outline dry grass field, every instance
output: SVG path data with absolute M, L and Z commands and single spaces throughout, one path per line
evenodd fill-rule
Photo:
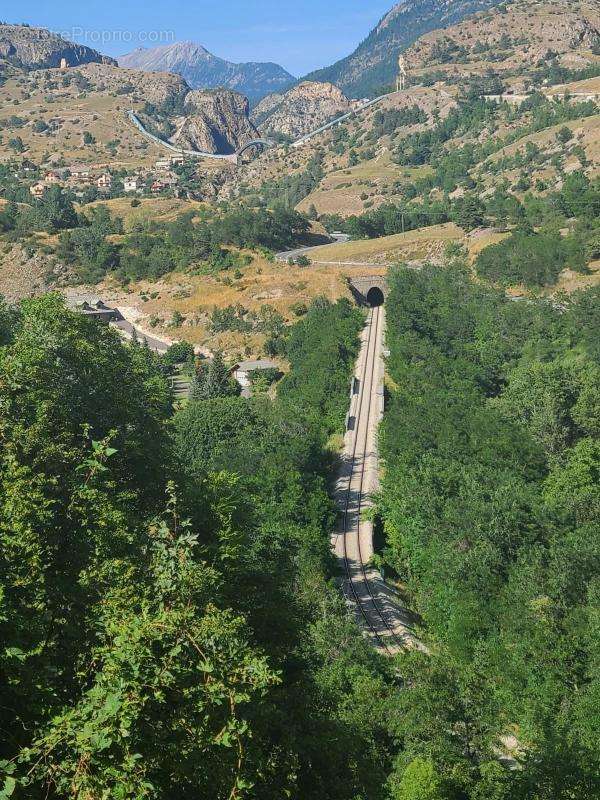
M 351 241 L 347 243 L 326 245 L 310 252 L 312 262 L 321 262 L 336 263 L 343 267 L 345 262 L 360 262 L 386 265 L 400 261 L 410 262 L 428 259 L 435 261 L 440 260 L 446 246 L 449 242 L 462 240 L 464 236 L 462 230 L 452 223 L 434 226 L 376 239 Z

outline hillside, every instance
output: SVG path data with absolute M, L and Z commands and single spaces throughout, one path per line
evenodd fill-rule
M 396 80 L 398 55 L 422 35 L 430 31 L 451 25 L 478 11 L 497 5 L 501 0 L 407 0 L 393 7 L 352 54 L 329 67 L 315 71 L 306 76 L 307 80 L 330 82 L 339 86 L 348 96 L 356 98 L 375 92 L 385 85 L 393 84 Z
M 93 62 L 105 64 L 117 64 L 114 60 L 101 54 L 94 50 L 85 46 L 72 43 L 45 29 L 23 25 L 0 24 L 0 61 L 19 69 L 28 70 L 33 70 L 60 67 L 63 58 L 69 67 Z
M 248 118 L 248 100 L 232 91 L 193 92 L 180 75 L 165 73 L 146 73 L 109 64 L 90 63 L 64 70 L 40 70 L 7 78 L 0 88 L 0 136 L 4 135 L 0 143 L 0 161 L 15 154 L 7 145 L 11 141 L 20 141 L 20 151 L 36 162 L 48 160 L 110 165 L 114 169 L 124 166 L 146 166 L 165 154 L 165 150 L 144 138 L 126 118 L 126 111 L 132 108 L 138 111 L 146 127 L 165 139 L 172 137 L 184 147 L 212 152 L 232 152 L 257 133 Z M 215 169 L 215 164 L 201 164 L 202 169 Z
M 530 0 L 519 0 L 493 10 L 480 13 L 456 25 L 424 35 L 405 52 L 405 62 L 412 80 L 419 81 L 432 74 L 438 79 L 443 76 L 452 79 L 469 76 L 484 76 L 489 81 L 491 76 L 499 75 L 504 79 L 511 75 L 522 87 L 525 81 L 535 81 L 536 75 L 552 66 L 569 69 L 582 69 L 600 63 L 597 47 L 600 42 L 600 3 L 594 0 L 574 4 L 568 0 L 557 0 L 541 3 Z
M 351 110 L 353 105 L 338 87 L 332 84 L 304 81 L 282 95 L 277 94 L 268 96 L 253 110 L 252 119 L 264 135 L 280 134 L 295 140 L 319 127 L 335 117 Z
M 233 63 L 215 56 L 203 47 L 193 42 L 180 42 L 149 49 L 141 48 L 118 58 L 120 66 L 151 72 L 172 72 L 181 75 L 193 89 L 207 89 L 221 87 L 232 89 L 248 97 L 251 102 L 256 103 L 266 95 L 284 90 L 294 82 L 295 78 L 279 65 L 268 62 Z

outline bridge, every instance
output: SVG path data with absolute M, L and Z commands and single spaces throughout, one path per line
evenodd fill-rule
M 144 137 L 160 147 L 165 148 L 176 154 L 199 159 L 209 158 L 226 161 L 237 164 L 241 155 L 252 148 L 260 148 L 264 149 L 276 146 L 278 142 L 265 138 L 256 138 L 246 143 L 234 153 L 228 154 L 217 154 L 206 151 L 199 151 L 184 149 L 153 134 L 147 130 L 133 109 L 126 111 L 126 116 Z M 290 145 L 293 149 L 301 147 L 315 136 L 343 123 L 344 121 L 366 109 L 400 92 L 393 92 L 364 102 L 349 112 L 338 117 L 299 138 Z
M 234 153 L 228 154 L 217 154 L 206 151 L 198 151 L 185 149 L 171 143 L 153 134 L 147 130 L 139 118 L 133 110 L 129 110 L 126 114 L 128 118 L 144 137 L 161 147 L 165 148 L 178 155 L 193 158 L 209 158 L 228 161 L 237 165 L 239 156 L 246 151 L 252 148 L 265 148 L 273 146 L 275 143 L 271 140 L 264 138 L 257 138 L 246 143 L 238 150 Z
M 352 293 L 359 304 L 364 306 L 377 307 L 383 305 L 388 293 L 388 284 L 386 275 L 381 275 L 361 276 L 353 277 L 348 279 L 348 284 Z

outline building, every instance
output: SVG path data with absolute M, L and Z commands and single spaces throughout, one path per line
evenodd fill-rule
M 171 164 L 171 159 L 160 159 L 155 162 L 155 169 L 162 171 L 169 171 Z
M 99 176 L 96 182 L 98 189 L 105 190 L 109 190 L 112 186 L 112 176 L 108 173 L 104 173 Z
M 95 319 L 107 324 L 112 321 L 122 319 L 118 309 L 108 307 L 101 299 L 95 298 L 89 298 L 83 299 L 67 300 L 67 304 L 70 309 L 87 317 Z
M 58 172 L 52 170 L 45 172 L 44 181 L 48 184 L 60 184 L 61 178 Z
M 250 389 L 252 374 L 258 371 L 273 370 L 279 370 L 278 365 L 272 361 L 264 359 L 259 360 L 250 360 L 239 363 L 232 368 L 231 373 L 235 379 L 243 389 Z
M 137 177 L 126 177 L 123 181 L 124 192 L 136 192 L 140 187 L 139 181 Z
M 159 193 L 167 188 L 167 184 L 163 181 L 155 180 L 152 184 L 150 188 L 151 192 L 155 194 Z
M 71 176 L 75 178 L 89 178 L 91 173 L 89 166 L 84 164 L 75 164 L 70 167 Z
M 32 196 L 38 199 L 42 198 L 47 188 L 47 186 L 42 183 L 38 183 L 31 186 L 29 191 Z

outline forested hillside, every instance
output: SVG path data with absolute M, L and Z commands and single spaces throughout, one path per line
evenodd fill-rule
M 399 697 L 398 724 L 404 747 L 394 779 L 398 797 L 544 799 L 598 797 L 600 792 L 598 750 L 600 567 L 599 493 L 600 455 L 600 308 L 597 288 L 562 300 L 513 303 L 501 293 L 475 283 L 456 257 L 448 269 L 427 267 L 421 273 L 398 268 L 392 275 L 388 311 L 389 371 L 393 387 L 381 439 L 386 466 L 381 506 L 386 532 L 385 562 L 405 585 L 413 608 L 421 617 L 420 634 L 429 651 L 408 654 L 399 661 L 406 688 Z M 499 763 L 504 757 L 515 759 L 511 771 Z M 412 793 L 401 787 L 420 785 Z
M 331 459 L 325 444 L 330 433 L 340 427 L 363 316 L 348 303 L 318 302 L 290 334 L 291 371 L 278 400 L 230 398 L 227 384 L 214 383 L 211 395 L 173 414 L 168 388 L 156 359 L 142 346 L 124 346 L 112 331 L 65 310 L 57 296 L 48 295 L 14 310 L 0 307 L 0 695 L 0 795 L 4 798 L 266 798 L 381 798 L 394 750 L 390 721 L 398 692 L 392 666 L 373 653 L 359 634 L 332 584 L 329 539 L 335 509 L 325 487 Z M 311 347 L 310 364 L 299 356 Z

